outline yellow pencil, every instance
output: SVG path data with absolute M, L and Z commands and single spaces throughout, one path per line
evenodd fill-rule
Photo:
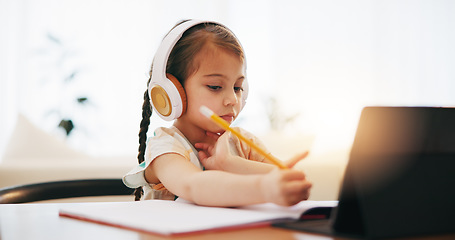
M 211 110 L 205 106 L 201 106 L 200 111 L 203 115 L 210 119 L 224 129 L 229 131 L 235 135 L 240 139 L 250 146 L 253 149 L 266 158 L 271 162 L 277 166 L 282 169 L 287 169 L 287 167 L 278 159 L 270 154 L 269 154 L 262 149 L 253 142 L 242 135 L 239 132 L 229 126 L 231 125 L 223 119 L 217 115 Z

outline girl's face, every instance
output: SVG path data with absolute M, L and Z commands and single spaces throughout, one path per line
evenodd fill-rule
M 201 114 L 199 110 L 201 106 L 205 105 L 225 120 L 230 123 L 237 117 L 241 109 L 243 91 L 242 86 L 245 79 L 245 74 L 243 62 L 239 57 L 232 53 L 208 43 L 195 57 L 194 62 L 197 67 L 196 71 L 184 82 L 184 87 L 187 97 L 187 111 L 178 120 L 180 126 L 190 130 L 189 126 L 196 127 L 192 130 L 199 129 L 215 133 L 221 133 L 225 131 Z

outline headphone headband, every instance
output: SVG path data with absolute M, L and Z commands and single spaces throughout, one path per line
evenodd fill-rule
M 155 78 L 157 80 L 154 82 L 160 82 L 160 80 L 166 79 L 166 73 L 167 61 L 171 52 L 178 41 L 181 38 L 185 31 L 194 26 L 203 23 L 211 23 L 211 22 L 199 20 L 189 20 L 180 24 L 175 27 L 165 36 L 156 53 L 153 61 L 152 76 L 152 82 Z

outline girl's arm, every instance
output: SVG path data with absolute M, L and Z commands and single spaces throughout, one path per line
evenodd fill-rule
M 266 174 L 253 174 L 245 175 L 213 170 L 202 171 L 184 158 L 177 154 L 165 154 L 155 159 L 149 166 L 146 171 L 146 177 L 147 181 L 154 179 L 155 175 L 167 189 L 178 196 L 201 205 L 214 206 L 239 206 L 258 203 L 273 202 L 277 204 L 287 206 L 295 204 L 308 198 L 311 185 L 306 179 L 302 172 L 293 170 L 280 170 L 276 169 Z
M 261 162 L 248 160 L 239 156 L 227 154 L 221 154 L 217 158 L 215 154 L 209 157 L 205 151 L 199 151 L 199 158 L 201 162 L 206 169 L 213 170 L 217 170 L 234 173 L 241 174 L 262 174 L 267 173 L 277 168 L 276 166 L 269 164 Z

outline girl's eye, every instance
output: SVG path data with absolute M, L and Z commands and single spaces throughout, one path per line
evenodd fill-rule
M 234 87 L 234 91 L 236 92 L 240 92 L 244 90 L 243 89 L 242 87 Z
M 220 90 L 221 88 L 221 86 L 211 85 L 207 85 L 208 88 L 212 90 Z

